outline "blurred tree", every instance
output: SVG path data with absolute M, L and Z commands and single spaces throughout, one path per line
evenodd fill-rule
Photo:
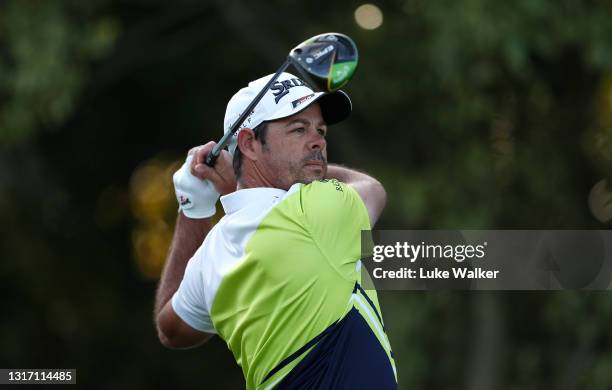
M 104 14 L 105 1 L 84 2 L 38 1 L 23 2 L 13 0 L 0 3 L 0 42 L 3 48 L 0 52 L 0 102 L 3 102 L 0 112 L 0 144 L 10 144 L 28 139 L 36 131 L 58 129 L 74 112 L 79 94 L 89 77 L 88 72 L 90 63 L 106 56 L 119 33 L 119 28 L 116 18 Z

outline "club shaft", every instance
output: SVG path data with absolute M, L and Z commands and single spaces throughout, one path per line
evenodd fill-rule
M 231 138 L 250 114 L 253 109 L 260 101 L 269 88 L 288 67 L 292 63 L 292 59 L 288 57 L 281 67 L 277 71 L 256 96 L 247 107 L 240 116 L 234 123 L 229 131 L 225 134 L 215 146 L 211 152 L 207 157 L 205 161 L 206 165 L 213 167 L 222 150 L 228 143 Z

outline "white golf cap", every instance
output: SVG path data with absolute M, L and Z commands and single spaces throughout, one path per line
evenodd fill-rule
M 346 119 L 351 113 L 352 105 L 348 95 L 342 91 L 328 92 L 315 92 L 303 81 L 290 73 L 284 72 L 279 77 L 271 86 L 251 113 L 241 125 L 228 144 L 229 152 L 233 155 L 237 145 L 238 134 L 244 128 L 253 129 L 265 121 L 277 120 L 291 116 L 305 109 L 316 101 L 319 102 L 323 118 L 328 125 L 332 125 Z M 224 133 L 228 132 L 234 123 L 273 75 L 272 74 L 250 82 L 247 87 L 241 89 L 232 97 L 228 103 L 224 120 Z

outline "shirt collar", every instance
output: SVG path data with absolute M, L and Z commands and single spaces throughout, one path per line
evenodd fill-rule
M 268 204 L 275 199 L 280 199 L 288 192 L 279 188 L 261 187 L 254 188 L 242 189 L 220 197 L 220 200 L 226 214 L 231 214 L 236 212 L 245 207 L 250 206 L 259 205 L 263 206 Z

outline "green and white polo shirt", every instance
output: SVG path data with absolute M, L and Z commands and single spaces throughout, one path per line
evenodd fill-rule
M 357 288 L 361 283 L 360 240 L 361 231 L 370 229 L 368 213 L 359 195 L 349 186 L 336 180 L 323 180 L 306 185 L 297 183 L 287 191 L 274 188 L 254 188 L 240 190 L 220 198 L 226 214 L 212 229 L 187 266 L 183 281 L 172 299 L 172 305 L 178 316 L 195 329 L 205 332 L 216 333 L 225 341 L 243 371 L 248 389 L 269 388 L 276 385 L 315 348 L 317 337 L 352 312 L 357 313 L 379 345 L 388 366 L 392 369 L 391 376 L 395 377 L 395 365 L 388 339 L 385 333 L 376 292 Z

